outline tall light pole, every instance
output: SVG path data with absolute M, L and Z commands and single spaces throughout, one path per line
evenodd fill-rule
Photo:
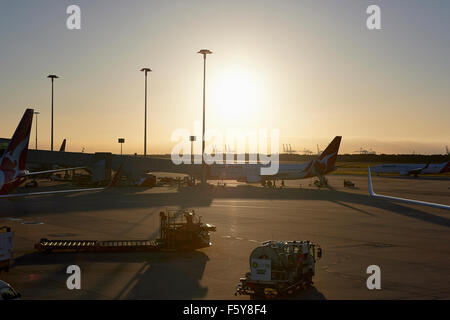
M 204 159 L 205 141 L 205 99 L 206 91 L 205 93 L 206 87 L 206 55 L 211 54 L 213 52 L 207 49 L 202 49 L 197 52 L 203 55 L 204 64 L 203 69 L 203 118 L 202 139 L 202 184 L 206 184 L 206 168 Z
M 147 73 L 153 71 L 149 68 L 143 68 L 139 71 L 141 71 L 145 73 L 145 114 L 144 119 L 145 117 L 144 124 L 144 157 L 146 157 L 147 137 Z
M 53 151 L 53 122 L 54 116 L 53 118 L 54 102 L 54 79 L 60 78 L 58 76 L 54 75 L 49 75 L 46 77 L 51 79 L 51 151 Z
M 35 128 L 35 148 L 37 151 L 38 137 L 38 115 L 41 113 L 36 111 L 33 113 L 36 115 Z
M 193 165 L 195 160 L 193 144 L 196 140 L 196 136 L 190 136 L 191 148 L 191 162 Z
M 122 155 L 122 146 L 125 141 L 125 139 L 123 138 L 118 138 L 118 142 L 121 146 L 121 157 Z

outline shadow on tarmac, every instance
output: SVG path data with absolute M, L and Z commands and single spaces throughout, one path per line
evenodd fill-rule
M 52 284 L 58 283 L 62 290 L 66 291 L 66 281 L 67 277 L 66 268 L 70 265 L 78 265 L 82 272 L 94 267 L 89 265 L 96 263 L 100 265 L 101 270 L 93 275 L 91 269 L 83 275 L 83 286 L 80 295 L 76 298 L 137 299 L 198 299 L 206 296 L 208 289 L 200 284 L 206 264 L 209 260 L 208 256 L 200 251 L 192 252 L 160 252 L 138 253 L 58 253 L 54 254 L 32 253 L 21 256 L 15 260 L 13 266 L 40 265 L 57 265 L 61 267 L 45 273 L 45 278 L 41 274 L 36 277 L 36 282 L 33 286 L 35 291 L 30 292 L 30 296 L 38 296 L 45 299 L 46 295 L 45 290 Z M 125 283 L 121 283 L 117 290 L 110 290 L 112 273 L 125 275 L 133 274 Z M 137 271 L 129 272 L 130 263 L 142 263 Z M 96 295 L 92 292 L 106 292 L 111 292 L 111 295 L 102 297 L 100 293 Z M 99 276 L 105 267 L 110 271 L 103 276 Z M 105 263 L 116 264 L 109 267 L 101 266 Z M 62 300 L 69 297 L 61 296 Z M 44 292 L 35 292 L 40 289 Z
M 325 296 L 321 292 L 317 290 L 317 288 L 313 286 L 305 290 L 298 291 L 298 292 L 291 295 L 273 298 L 273 300 L 281 301 L 286 300 L 327 300 Z M 261 300 L 255 298 L 250 300 Z
M 178 192 L 166 193 L 143 193 L 142 189 L 137 187 L 115 188 L 105 192 L 80 194 L 74 195 L 28 198 L 17 201 L 2 200 L 0 217 L 20 217 L 47 214 L 62 214 L 75 211 L 90 211 L 116 209 L 150 208 L 169 206 L 175 206 L 181 208 L 198 208 L 210 206 L 214 199 L 253 199 L 276 200 L 314 200 L 329 201 L 345 207 L 350 208 L 359 213 L 374 216 L 371 211 L 353 207 L 353 205 L 362 205 L 381 209 L 412 218 L 450 228 L 450 219 L 423 211 L 419 208 L 414 208 L 391 202 L 372 198 L 368 195 L 334 190 L 300 189 L 295 188 L 269 189 L 246 185 L 234 187 L 216 187 L 208 188 L 190 187 L 180 188 Z

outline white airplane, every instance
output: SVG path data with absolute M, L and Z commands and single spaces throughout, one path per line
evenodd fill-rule
M 30 177 L 45 174 L 78 169 L 86 167 L 66 168 L 33 172 L 25 171 L 25 166 L 27 155 L 30 133 L 33 117 L 34 109 L 27 109 L 24 114 L 7 148 L 0 159 L 0 199 L 5 198 L 23 197 L 39 195 L 46 195 L 66 193 L 72 193 L 90 191 L 98 191 L 105 190 L 114 185 L 117 180 L 120 170 L 117 171 L 109 186 L 101 188 L 76 189 L 26 193 L 12 193 L 17 187 Z
M 261 175 L 260 172 L 261 165 L 244 163 L 227 164 L 222 166 L 216 166 L 208 169 L 208 178 L 213 179 L 227 179 L 250 183 L 261 182 L 264 186 L 268 181 L 283 180 L 292 180 L 309 178 L 314 177 L 318 177 L 322 182 L 324 176 L 337 169 L 335 165 L 342 137 L 337 135 L 328 146 L 316 159 L 300 164 L 279 164 L 279 169 L 277 174 L 273 175 Z
M 377 165 L 372 167 L 372 172 L 377 173 L 397 173 L 401 175 L 413 175 L 417 177 L 420 174 L 438 174 L 448 172 L 450 172 L 450 161 L 445 163 L 437 164 L 385 164 Z
M 450 206 L 441 204 L 422 201 L 396 197 L 381 195 L 376 194 L 373 190 L 372 183 L 371 174 L 371 170 L 369 166 L 368 169 L 368 184 L 369 194 L 373 197 L 386 200 L 391 200 L 391 201 L 407 203 L 425 206 L 438 208 L 443 209 L 450 210 Z

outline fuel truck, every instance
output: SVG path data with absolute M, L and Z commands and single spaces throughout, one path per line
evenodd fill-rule
M 322 257 L 322 249 L 318 245 L 308 241 L 271 241 L 262 242 L 262 245 L 254 249 L 249 257 L 250 272 L 246 273 L 245 277 L 240 279 L 235 295 L 249 295 L 253 299 L 260 299 L 286 296 L 292 294 L 297 291 L 310 287 L 313 283 L 312 279 L 315 274 L 315 262 Z

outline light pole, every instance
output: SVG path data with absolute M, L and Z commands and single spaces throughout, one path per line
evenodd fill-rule
M 54 100 L 54 79 L 60 78 L 58 76 L 54 75 L 49 75 L 46 77 L 51 79 L 51 118 L 51 151 L 53 151 L 53 118 Z
M 191 148 L 191 163 L 193 164 L 195 160 L 193 148 L 193 144 L 196 140 L 196 136 L 190 136 Z
M 36 115 L 35 130 L 36 131 L 35 134 L 35 148 L 37 151 L 38 137 L 38 115 L 41 113 L 36 111 L 33 113 Z
M 206 55 L 211 54 L 213 52 L 207 49 L 202 49 L 197 52 L 203 55 L 204 64 L 203 69 L 203 118 L 202 139 L 202 184 L 206 184 L 206 168 L 204 159 L 205 141 L 205 103 L 206 75 Z
M 147 141 L 146 143 L 147 137 L 147 73 L 153 71 L 149 68 L 143 68 L 139 71 L 141 71 L 145 73 L 145 114 L 144 119 L 145 117 L 144 124 L 144 157 L 146 157 L 146 153 Z
M 121 146 L 121 157 L 122 155 L 122 146 L 125 141 L 125 139 L 123 138 L 118 138 L 118 142 Z

